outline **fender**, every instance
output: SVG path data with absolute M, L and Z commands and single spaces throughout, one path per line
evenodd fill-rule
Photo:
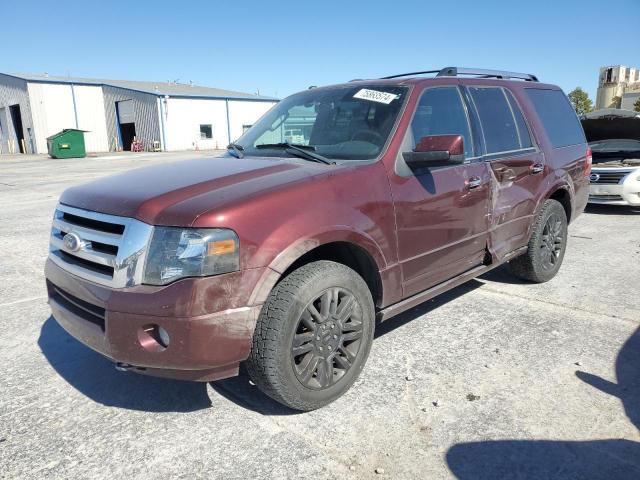
M 297 240 L 292 243 L 277 255 L 268 266 L 252 292 L 248 304 L 252 306 L 263 304 L 271 291 L 284 272 L 299 258 L 310 251 L 322 245 L 337 242 L 346 242 L 354 244 L 366 250 L 373 259 L 379 271 L 385 270 L 388 266 L 385 257 L 376 241 L 367 234 L 356 230 L 349 226 L 343 225 L 336 225 L 328 230 L 324 229 Z

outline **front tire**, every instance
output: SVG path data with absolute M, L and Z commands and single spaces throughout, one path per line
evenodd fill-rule
M 518 277 L 536 283 L 542 283 L 550 280 L 556 275 L 562 263 L 567 246 L 568 230 L 566 213 L 562 205 L 556 200 L 550 199 L 545 201 L 536 219 L 533 229 L 533 233 L 525 253 L 509 262 L 511 272 Z
M 255 385 L 273 399 L 293 409 L 307 411 L 319 408 L 335 400 L 351 387 L 365 364 L 372 343 L 374 328 L 374 307 L 371 294 L 365 282 L 356 272 L 342 264 L 328 261 L 318 261 L 306 265 L 294 271 L 276 285 L 263 307 L 256 325 L 251 353 L 247 361 L 247 370 Z

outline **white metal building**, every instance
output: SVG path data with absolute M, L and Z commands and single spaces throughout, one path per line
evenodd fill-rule
M 86 150 L 90 152 L 129 150 L 134 139 L 141 143 L 144 149 L 177 150 L 223 148 L 231 141 L 237 138 L 275 103 L 278 99 L 188 84 L 59 77 L 44 75 L 0 74 L 0 154 L 15 153 L 47 153 L 47 137 L 67 128 L 85 129 Z

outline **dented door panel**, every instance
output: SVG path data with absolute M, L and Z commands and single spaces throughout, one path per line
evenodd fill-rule
M 537 150 L 511 157 L 499 158 L 488 161 L 492 178 L 490 217 L 490 250 L 498 259 L 502 259 L 506 254 L 528 243 L 529 230 L 539 197 L 539 191 L 544 175 L 545 167 L 543 154 Z

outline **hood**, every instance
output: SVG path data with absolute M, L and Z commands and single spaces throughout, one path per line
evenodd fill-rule
M 215 157 L 181 161 L 138 169 L 107 177 L 66 190 L 60 198 L 61 203 L 80 208 L 120 216 L 136 218 L 149 224 L 162 225 L 190 226 L 201 213 L 230 204 L 238 200 L 272 190 L 294 182 L 300 182 L 326 171 L 321 165 L 312 163 L 306 164 L 274 158 L 253 158 Z
M 611 109 L 602 110 L 591 112 L 582 116 L 581 121 L 588 142 L 610 139 L 633 139 L 640 140 L 640 112 L 636 112 L 625 110 Z

